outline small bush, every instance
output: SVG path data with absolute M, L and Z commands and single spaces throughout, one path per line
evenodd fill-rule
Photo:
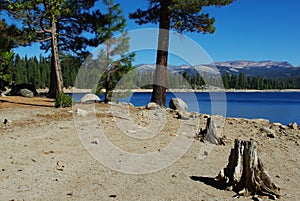
M 71 97 L 69 95 L 62 93 L 60 93 L 56 99 L 55 103 L 55 107 L 68 107 L 72 106 L 73 101 Z

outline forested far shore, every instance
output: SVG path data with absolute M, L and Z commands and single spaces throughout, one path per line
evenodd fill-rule
M 167 88 L 172 89 L 187 89 L 189 88 L 203 90 L 216 86 L 220 86 L 224 85 L 224 89 L 238 89 L 261 90 L 265 90 L 300 89 L 300 77 L 296 76 L 277 78 L 267 78 L 252 76 L 247 76 L 242 73 L 236 74 L 225 73 L 222 77 L 222 84 L 218 78 L 212 76 L 203 78 L 201 75 L 197 74 L 192 75 L 185 72 L 176 73 L 168 72 L 167 79 Z M 22 58 L 17 53 L 11 65 L 11 83 L 31 83 L 35 85 L 35 87 L 40 89 L 49 88 L 50 80 L 51 58 L 41 55 L 38 57 L 31 57 L 29 58 L 26 56 Z M 61 67 L 63 78 L 64 87 L 69 88 L 74 87 L 74 82 L 82 63 L 79 58 L 64 54 L 65 55 L 61 55 Z M 137 84 L 142 83 L 152 83 L 153 71 L 140 71 L 134 79 Z M 144 89 L 151 89 L 152 85 L 140 86 Z M 132 84 L 128 84 L 128 86 L 132 86 Z M 86 82 L 89 82 L 88 77 Z M 205 79 L 209 85 L 204 81 Z

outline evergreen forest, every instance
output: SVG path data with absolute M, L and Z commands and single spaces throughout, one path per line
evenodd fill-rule
M 200 74 L 190 74 L 186 72 L 175 73 L 170 70 L 167 75 L 167 88 L 172 89 L 183 89 L 187 88 L 198 89 L 205 89 L 209 87 L 207 83 L 211 86 L 220 86 L 224 85 L 224 89 L 253 89 L 260 90 L 283 89 L 295 89 L 300 88 L 300 77 L 296 76 L 292 77 L 272 78 L 267 78 L 252 76 L 246 76 L 242 73 L 236 74 L 232 74 L 226 73 L 222 75 L 222 84 L 215 76 L 208 77 L 205 75 L 201 76 Z M 38 88 L 49 88 L 50 74 L 51 57 L 45 57 L 41 55 L 38 57 L 33 57 L 29 58 L 26 56 L 22 59 L 17 53 L 11 65 L 11 75 L 13 82 L 17 84 L 24 83 L 32 83 Z M 66 88 L 73 87 L 77 74 L 82 62 L 78 57 L 74 57 L 70 55 L 65 54 L 61 56 L 61 64 L 64 87 Z M 132 81 L 136 81 L 135 86 L 141 86 L 141 88 L 152 88 L 152 84 L 142 84 L 145 83 L 152 83 L 153 81 L 154 71 L 140 71 Z M 135 85 L 127 85 L 131 87 Z

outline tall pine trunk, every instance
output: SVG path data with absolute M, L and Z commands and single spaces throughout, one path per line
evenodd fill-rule
M 50 77 L 50 84 L 48 93 L 48 97 L 52 98 L 56 98 L 56 87 L 57 89 L 56 85 L 57 87 L 56 78 L 55 69 L 54 65 L 53 56 L 51 56 Z
M 105 87 L 105 97 L 104 102 L 107 103 L 111 101 L 111 95 L 110 97 L 111 92 L 110 85 L 110 78 L 111 74 L 110 70 L 111 72 L 110 65 L 111 50 L 111 46 L 110 42 L 111 44 L 110 38 L 106 43 L 106 70 L 105 74 L 106 72 Z
M 169 40 L 170 18 L 170 12 L 168 6 L 169 8 L 170 2 L 168 1 L 161 1 L 160 16 L 159 29 L 158 44 L 155 74 L 151 102 L 154 102 L 161 106 L 165 106 L 166 102 L 166 78 L 167 74 L 168 54 Z
M 59 56 L 58 49 L 58 44 L 57 35 L 56 37 L 57 31 L 56 22 L 54 21 L 52 21 L 51 32 L 51 43 L 52 51 L 51 66 L 50 85 L 48 96 L 52 98 L 56 98 L 57 97 L 59 93 L 63 93 L 63 81 L 61 71 Z
M 110 72 L 109 68 L 106 72 L 105 88 L 105 97 L 104 102 L 107 103 L 111 101 L 111 95 L 110 97 L 111 92 L 110 85 Z

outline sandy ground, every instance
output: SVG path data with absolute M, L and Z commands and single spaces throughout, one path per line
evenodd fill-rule
M 205 127 L 206 121 L 205 114 L 191 121 L 182 121 L 175 118 L 175 114 L 169 111 L 165 112 L 163 117 L 159 112 L 126 106 L 113 106 L 102 104 L 98 104 L 94 107 L 78 105 L 73 108 L 81 108 L 95 112 L 80 118 L 71 108 L 57 109 L 53 108 L 54 103 L 52 99 L 34 98 L 6 97 L 0 99 L 0 120 L 9 119 L 8 124 L 0 123 L 0 200 L 109 200 L 204 200 L 221 200 L 225 201 L 234 200 L 234 192 L 217 189 L 211 181 L 228 162 L 229 153 L 235 138 L 257 141 L 265 167 L 272 179 L 281 189 L 281 200 L 300 200 L 300 129 L 281 128 L 264 120 L 237 119 L 231 118 L 224 119 L 224 133 L 227 139 L 225 146 L 210 146 L 193 138 L 197 130 Z M 116 147 L 129 153 L 136 154 L 144 154 L 156 152 L 163 152 L 165 147 L 179 137 L 192 143 L 187 149 L 184 154 L 171 164 L 161 170 L 142 174 L 130 174 L 118 171 L 104 165 L 90 154 L 91 150 L 87 148 L 86 144 L 101 150 L 102 143 L 95 129 L 103 131 L 108 140 Z M 148 139 L 140 139 L 132 137 L 132 135 L 140 135 L 138 128 L 147 128 L 150 134 L 155 132 L 159 128 L 158 134 Z M 270 138 L 259 129 L 268 127 L 276 132 L 275 138 Z M 121 125 L 130 125 L 130 121 L 134 126 L 125 132 Z M 125 162 L 117 161 L 121 170 L 129 170 L 124 166 Z M 245 201 L 252 200 L 252 198 L 242 196 L 235 200 Z M 201 154 L 207 146 L 209 147 L 206 158 Z M 129 116 L 115 111 L 125 111 L 129 108 Z M 113 153 L 105 158 L 114 161 Z M 95 120 L 96 124 L 89 123 L 89 119 Z M 151 156 L 145 163 L 150 165 Z M 81 134 L 86 132 L 87 139 Z M 137 162 L 136 166 L 145 167 Z M 175 148 L 173 153 L 177 153 Z M 164 163 L 163 161 L 157 167 Z M 130 164 L 135 167 L 134 163 Z

